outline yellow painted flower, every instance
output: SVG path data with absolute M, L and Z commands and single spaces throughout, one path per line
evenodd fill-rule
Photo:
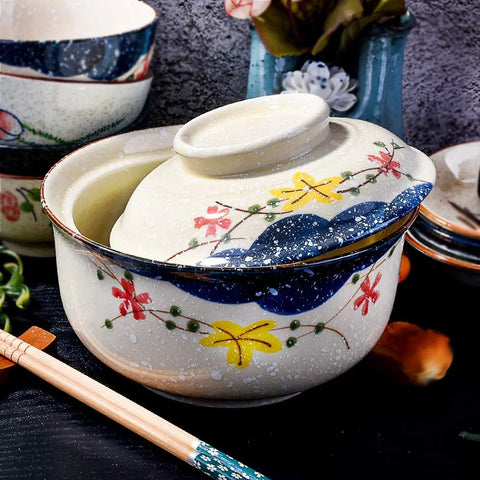
M 325 178 L 320 181 L 316 181 L 312 176 L 303 172 L 296 172 L 293 177 L 294 188 L 287 187 L 271 190 L 270 193 L 280 199 L 289 200 L 283 205 L 282 210 L 287 211 L 293 211 L 303 207 L 311 201 L 316 201 L 320 203 L 331 203 L 342 198 L 342 195 L 334 191 L 344 179 L 341 177 L 333 177 Z
M 239 369 L 245 368 L 250 364 L 255 350 L 267 353 L 279 352 L 282 348 L 282 342 L 276 337 L 268 332 L 278 324 L 270 320 L 263 320 L 251 324 L 245 327 L 229 321 L 216 321 L 211 325 L 216 331 L 207 337 L 200 340 L 201 345 L 208 347 L 224 347 L 228 348 L 227 357 L 227 362 Z

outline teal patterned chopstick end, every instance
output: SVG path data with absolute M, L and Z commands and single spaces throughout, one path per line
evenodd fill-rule
M 191 457 L 190 463 L 196 468 L 204 473 L 217 480 L 269 480 L 267 477 L 236 460 L 204 442 L 201 441 L 195 446 L 196 450 Z

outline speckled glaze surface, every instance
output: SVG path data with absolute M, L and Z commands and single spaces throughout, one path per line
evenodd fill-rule
M 431 158 L 435 165 L 437 172 L 435 187 L 421 208 L 421 215 L 430 222 L 447 231 L 459 240 L 466 240 L 475 241 L 480 249 L 480 141 L 471 141 L 448 147 L 432 154 Z
M 29 146 L 82 144 L 92 140 L 119 132 L 135 121 L 140 114 L 147 100 L 152 80 L 151 72 L 146 78 L 129 82 L 74 82 L 25 77 L 7 74 L 0 74 L 0 144 L 8 146 Z
M 24 255 L 43 256 L 53 256 L 53 235 L 51 223 L 41 208 L 40 197 L 40 189 L 43 177 L 34 177 L 0 174 L 0 239 L 19 253 Z
M 154 41 L 158 17 L 156 11 L 147 3 L 135 0 L 99 0 L 87 2 L 76 0 L 67 2 L 56 0 L 45 0 L 41 2 L 30 0 L 16 0 L 2 3 L 0 30 L 0 72 L 36 77 L 45 77 L 86 81 L 112 81 L 143 78 L 148 71 L 155 45 Z
M 124 213 L 111 231 L 110 242 L 115 249 L 135 255 L 179 264 L 236 267 L 284 264 L 316 258 L 381 231 L 416 208 L 432 188 L 435 173 L 432 162 L 426 155 L 408 146 L 392 133 L 373 124 L 359 120 L 328 118 L 329 106 L 314 94 L 297 93 L 289 95 L 273 95 L 251 99 L 225 106 L 198 117 L 187 124 L 177 134 L 174 147 L 177 155 L 154 170 L 135 190 Z
M 77 335 L 91 352 L 116 371 L 159 392 L 205 405 L 222 405 L 238 402 L 246 406 L 277 401 L 330 380 L 355 365 L 375 344 L 389 319 L 396 292 L 404 235 L 416 213 L 403 226 L 373 245 L 325 260 L 287 266 L 232 268 L 188 266 L 149 260 L 117 251 L 108 246 L 110 230 L 136 187 L 157 165 L 171 161 L 173 140 L 179 126 L 133 132 L 98 141 L 69 154 L 46 175 L 42 188 L 42 203 L 54 226 L 57 264 L 62 301 L 68 318 Z

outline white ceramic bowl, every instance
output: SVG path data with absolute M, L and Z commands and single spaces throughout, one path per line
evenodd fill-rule
M 44 177 L 35 177 L 19 175 L 9 175 L 0 173 L 0 240 L 8 247 L 23 255 L 32 256 L 54 256 L 54 250 L 52 226 L 48 218 L 44 213 L 40 201 L 40 188 Z
M 11 146 L 25 146 L 83 144 L 89 141 L 116 133 L 124 129 L 137 119 L 146 103 L 152 80 L 151 72 L 146 78 L 127 82 L 79 82 L 34 78 L 0 73 L 0 144 Z
M 42 203 L 53 224 L 60 290 L 66 314 L 77 335 L 91 352 L 114 370 L 160 393 L 185 401 L 207 405 L 256 405 L 280 400 L 325 382 L 348 370 L 366 355 L 377 341 L 389 319 L 395 297 L 405 231 L 416 214 L 390 234 L 364 247 L 322 260 L 266 267 L 224 268 L 176 264 L 152 260 L 120 252 L 109 247 L 110 230 L 124 209 L 133 191 L 153 169 L 172 156 L 173 137 L 179 127 L 165 127 L 119 135 L 95 142 L 66 156 L 48 172 L 42 186 Z M 148 222 L 135 232 L 139 239 L 150 229 Z M 179 187 L 177 197 L 180 203 L 186 192 Z
M 154 40 L 158 17 L 155 9 L 145 2 L 136 0 L 9 0 L 1 2 L 0 23 L 0 72 L 36 77 L 45 77 L 86 81 L 111 81 L 142 78 L 148 70 L 155 44 Z

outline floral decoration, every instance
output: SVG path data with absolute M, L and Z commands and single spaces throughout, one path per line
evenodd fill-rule
M 210 248 L 209 256 L 214 255 L 220 247 L 234 240 L 243 238 L 241 234 L 235 235 L 250 218 L 260 216 L 268 223 L 273 223 L 281 216 L 298 213 L 311 202 L 316 202 L 322 204 L 331 204 L 343 200 L 345 195 L 359 195 L 362 189 L 374 186 L 382 176 L 392 176 L 399 181 L 403 176 L 413 182 L 425 182 L 413 178 L 409 173 L 401 170 L 401 163 L 394 158 L 396 150 L 404 148 L 393 141 L 388 145 L 381 141 L 374 141 L 374 146 L 379 149 L 378 152 L 367 155 L 368 164 L 356 172 L 344 171 L 335 176 L 317 179 L 307 172 L 299 170 L 292 175 L 292 186 L 288 185 L 269 189 L 268 194 L 272 196 L 261 203 L 251 205 L 245 207 L 226 204 L 219 199 L 215 205 L 208 206 L 206 214 L 194 217 L 192 221 L 195 229 L 205 229 L 205 242 L 195 237 L 190 239 L 188 245 L 183 250 L 176 252 L 164 261 L 170 261 L 190 250 L 202 247 Z
M 5 110 L 0 109 L 0 140 L 10 140 L 18 138 L 22 134 L 23 130 L 23 126 L 19 119 L 13 114 Z
M 294 188 L 288 187 L 270 190 L 272 195 L 286 201 L 282 207 L 282 210 L 291 212 L 300 209 L 312 201 L 320 203 L 333 203 L 334 201 L 342 199 L 342 195 L 335 191 L 344 180 L 342 177 L 330 177 L 317 181 L 309 174 L 302 172 L 298 172 L 293 175 L 292 180 Z
M 46 142 L 38 142 L 24 138 L 38 137 L 48 141 L 49 144 L 62 145 L 66 145 L 80 143 L 84 143 L 101 135 L 105 135 L 126 120 L 123 118 L 119 119 L 107 125 L 103 126 L 88 134 L 72 140 L 66 140 L 36 128 L 24 122 L 13 113 L 5 110 L 0 110 L 0 142 L 13 142 L 25 145 L 35 146 L 44 144 Z
M 130 308 L 135 320 L 144 320 L 146 317 L 144 310 L 145 310 L 145 305 L 151 303 L 152 301 L 148 293 L 136 294 L 133 281 L 123 277 L 120 282 L 123 289 L 116 287 L 112 287 L 112 295 L 116 298 L 124 299 L 119 308 L 121 316 L 126 316 Z
M 0 193 L 0 211 L 6 219 L 11 222 L 18 222 L 22 213 L 25 214 L 32 215 L 34 222 L 38 221 L 39 215 L 42 211 L 40 204 L 40 188 L 17 187 L 15 191 L 17 195 L 11 191 L 7 191 Z M 19 198 L 21 199 L 19 203 Z
M 217 205 L 207 207 L 207 214 L 204 216 L 196 217 L 194 220 L 196 229 L 201 229 L 202 227 L 206 227 L 206 237 L 211 236 L 215 237 L 217 233 L 217 227 L 224 229 L 228 229 L 231 224 L 231 219 L 226 218 L 230 211 L 230 209 L 226 208 L 219 209 Z
M 224 0 L 225 12 L 230 16 L 239 19 L 247 19 L 251 21 L 266 49 L 275 57 L 309 55 L 320 60 L 345 67 L 353 63 L 352 59 L 357 57 L 359 48 L 359 38 L 366 28 L 374 23 L 381 23 L 406 13 L 405 0 L 334 0 L 330 1 L 308 0 Z
M 381 273 L 378 273 L 374 280 L 372 284 L 370 284 L 370 278 L 368 277 L 361 283 L 360 288 L 362 290 L 362 294 L 356 298 L 353 305 L 355 310 L 362 306 L 361 312 L 363 316 L 367 315 L 370 302 L 374 304 L 376 303 L 380 295 L 378 290 L 376 288 L 381 279 Z
M 245 327 L 229 321 L 217 321 L 212 323 L 215 332 L 200 340 L 200 344 L 206 347 L 212 347 L 223 346 L 228 349 L 227 358 L 227 363 L 235 366 L 240 369 L 246 368 L 250 364 L 254 351 L 256 350 L 266 353 L 274 353 L 282 350 L 282 342 L 275 336 L 269 333 L 277 324 L 277 322 L 267 320 L 253 323 Z
M 18 202 L 17 198 L 11 191 L 8 191 L 0 193 L 0 211 L 5 217 L 8 221 L 15 222 L 19 220 L 21 211 Z
M 172 305 L 161 308 L 154 307 L 155 301 L 148 292 L 136 293 L 134 276 L 131 272 L 125 271 L 122 278 L 118 278 L 113 269 L 101 258 L 94 254 L 92 260 L 97 270 L 97 279 L 103 282 L 108 276 L 115 284 L 111 289 L 112 296 L 120 301 L 118 315 L 104 320 L 101 328 L 112 329 L 118 320 L 131 316 L 135 321 L 145 321 L 152 320 L 163 323 L 166 330 L 172 334 L 176 331 L 199 336 L 199 345 L 208 348 L 226 348 L 226 362 L 239 370 L 248 367 L 256 353 L 269 354 L 277 353 L 286 348 L 293 348 L 303 339 L 312 335 L 322 338 L 322 334 L 329 332 L 341 338 L 346 349 L 350 348 L 350 342 L 339 329 L 334 327 L 334 323 L 338 316 L 347 309 L 351 309 L 353 314 L 361 305 L 361 316 L 366 317 L 373 306 L 378 303 L 381 294 L 379 289 L 381 274 L 375 271 L 391 257 L 395 248 L 394 246 L 386 256 L 375 263 L 364 274 L 354 273 L 350 278 L 351 293 L 341 308 L 328 318 L 320 318 L 315 322 L 303 320 L 300 316 L 288 316 L 283 322 L 263 318 L 246 325 L 242 325 L 227 319 L 203 320 L 184 314 L 180 306 Z
M 282 85 L 283 91 L 280 93 L 309 93 L 314 94 L 324 99 L 332 109 L 341 112 L 349 111 L 355 104 L 358 98 L 352 92 L 357 87 L 357 81 L 350 78 L 343 68 L 334 66 L 329 69 L 325 62 L 317 61 L 307 60 L 300 70 L 287 72 L 283 78 Z

